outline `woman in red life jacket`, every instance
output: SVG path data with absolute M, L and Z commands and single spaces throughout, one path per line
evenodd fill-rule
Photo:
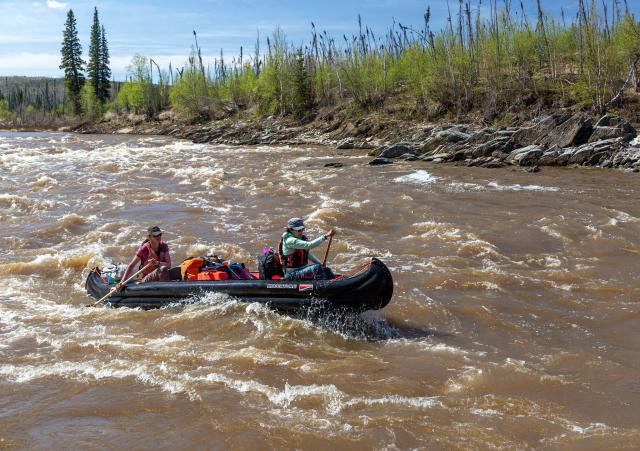
M 148 228 L 148 237 L 137 250 L 136 254 L 128 266 L 122 278 L 124 282 L 130 275 L 149 264 L 151 265 L 142 272 L 142 282 L 165 281 L 169 281 L 169 270 L 171 267 L 171 262 L 168 245 L 162 239 L 162 230 L 157 226 Z M 120 283 L 116 285 L 116 290 L 121 290 L 123 285 Z
M 327 267 L 323 267 L 320 260 L 308 251 L 319 246 L 327 239 L 336 233 L 333 229 L 312 241 L 308 241 L 304 233 L 305 226 L 303 220 L 299 218 L 291 218 L 287 224 L 286 230 L 279 243 L 278 250 L 285 274 L 285 280 L 331 279 L 335 277 L 332 271 Z M 313 264 L 308 264 L 310 260 Z

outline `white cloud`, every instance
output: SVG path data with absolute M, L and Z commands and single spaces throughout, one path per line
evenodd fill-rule
M 55 0 L 47 0 L 46 3 L 48 8 L 55 9 L 65 8 L 67 5 L 67 3 L 61 3 Z
M 0 55 L 0 75 L 38 75 L 47 76 L 58 75 L 62 73 L 58 68 L 61 59 L 59 54 L 35 53 L 28 53 L 27 52 L 10 55 Z

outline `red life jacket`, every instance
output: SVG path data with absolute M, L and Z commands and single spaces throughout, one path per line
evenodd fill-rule
M 284 268 L 288 269 L 297 268 L 308 265 L 309 255 L 309 251 L 301 249 L 295 249 L 293 253 L 287 256 L 284 256 L 283 251 L 283 245 L 285 233 L 281 239 L 278 246 L 278 253 L 281 262 Z M 303 235 L 300 239 L 306 241 L 308 241 L 306 236 Z
M 139 269 L 142 269 L 146 264 L 148 260 L 154 259 L 160 263 L 160 258 L 157 253 L 153 250 L 149 241 L 147 241 L 141 246 L 148 249 L 149 253 L 148 258 L 143 261 L 141 259 Z M 154 271 L 157 267 L 151 266 L 147 268 L 142 273 L 143 277 L 149 274 Z M 159 244 L 159 252 L 163 247 L 164 241 Z

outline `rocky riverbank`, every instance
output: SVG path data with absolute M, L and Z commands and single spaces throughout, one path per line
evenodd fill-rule
M 338 149 L 362 149 L 374 158 L 370 164 L 390 164 L 394 159 L 417 160 L 492 168 L 520 166 L 534 172 L 543 166 L 587 166 L 640 171 L 640 139 L 631 123 L 623 118 L 610 114 L 595 118 L 582 113 L 560 113 L 544 115 L 519 126 L 483 127 L 466 124 L 428 124 L 380 118 L 374 115 L 357 120 L 346 120 L 328 115 L 304 124 L 273 117 L 250 120 L 229 119 L 192 125 L 180 124 L 168 115 L 157 120 L 114 119 L 78 127 L 76 131 L 87 133 L 121 133 L 169 135 L 199 143 L 211 143 L 235 145 L 284 144 L 294 145 L 313 144 L 334 146 Z

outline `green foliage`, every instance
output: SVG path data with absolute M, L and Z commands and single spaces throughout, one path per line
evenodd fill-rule
M 312 107 L 314 102 L 311 80 L 308 73 L 302 49 L 299 49 L 296 55 L 294 79 L 293 108 L 294 114 L 298 117 L 304 117 Z
M 148 85 L 140 82 L 126 82 L 122 87 L 118 93 L 115 104 L 118 110 L 132 112 L 138 114 L 148 114 L 149 97 L 150 97 Z
M 99 84 L 100 68 L 100 57 L 101 53 L 100 48 L 101 44 L 100 27 L 97 8 L 94 7 L 93 21 L 90 32 L 89 54 L 89 58 L 87 66 L 87 74 L 88 78 L 92 83 L 94 87 Z
M 205 72 L 198 45 L 171 90 L 169 101 L 182 117 L 193 119 L 214 117 L 218 108 L 231 102 L 237 109 L 254 108 L 261 113 L 304 117 L 316 106 L 332 105 L 345 99 L 352 102 L 359 114 L 381 107 L 390 96 L 408 103 L 392 110 L 430 115 L 464 113 L 472 110 L 481 111 L 487 120 L 502 124 L 511 123 L 516 112 L 524 106 L 531 110 L 556 103 L 589 107 L 600 112 L 606 109 L 608 102 L 623 86 L 634 63 L 640 59 L 640 24 L 631 16 L 617 13 L 614 21 L 606 22 L 595 1 L 588 10 L 581 6 L 577 18 L 571 24 L 560 23 L 539 10 L 533 25 L 529 18 L 508 8 L 500 12 L 493 7 L 490 17 L 482 17 L 460 2 L 456 21 L 453 14 L 446 28 L 435 34 L 429 30 L 427 14 L 424 29 L 418 31 L 395 25 L 381 39 L 360 23 L 360 34 L 344 38 L 345 47 L 340 50 L 326 32 L 318 34 L 313 26 L 311 44 L 293 48 L 279 27 L 267 40 L 268 52 L 260 59 L 258 44 L 254 60 L 245 64 L 241 60 L 228 66 L 219 58 L 213 76 Z
M 228 95 L 224 95 L 235 104 L 234 105 L 239 108 L 245 108 L 251 105 L 256 100 L 258 87 L 258 79 L 251 67 L 248 64 L 238 70 L 234 70 L 231 75 L 228 81 Z
M 9 109 L 9 104 L 7 99 L 4 99 L 0 100 L 0 120 L 5 121 L 12 121 L 15 117 L 15 113 Z
M 97 8 L 94 7 L 93 21 L 90 32 L 89 57 L 89 61 L 87 65 L 87 72 L 88 78 L 93 84 L 95 93 L 99 100 L 103 103 L 109 99 L 110 93 L 110 82 L 111 72 L 109 66 L 109 55 L 107 42 L 104 27 L 100 25 Z
M 102 116 L 103 112 L 103 104 L 96 94 L 93 83 L 91 81 L 87 81 L 82 88 L 80 96 L 80 102 L 83 114 L 84 117 L 88 119 L 96 119 Z
M 266 58 L 265 66 L 261 73 L 258 81 L 257 94 L 258 102 L 261 110 L 268 113 L 278 113 L 283 115 L 291 112 L 295 90 L 294 79 L 295 63 L 289 51 L 284 32 L 278 26 L 273 33 L 269 45 L 269 52 Z
M 200 66 L 194 50 L 190 56 L 188 61 L 183 70 L 182 75 L 171 88 L 169 92 L 169 99 L 176 111 L 183 119 L 190 120 L 210 117 L 211 113 L 210 93 L 213 89 L 212 84 Z
M 344 61 L 339 68 L 344 85 L 345 91 L 352 96 L 359 106 L 365 109 L 379 106 L 384 100 L 387 94 L 387 62 L 386 55 L 379 56 L 375 54 L 360 55 L 354 47 L 353 49 L 353 57 Z
M 60 69 L 63 69 L 65 74 L 65 84 L 70 110 L 72 114 L 78 114 L 80 111 L 80 91 L 85 80 L 84 75 L 84 67 L 85 63 L 82 59 L 82 48 L 78 36 L 76 21 L 72 10 L 68 10 L 67 17 L 63 34 L 63 42 L 61 50 L 62 59 Z
M 151 79 L 150 64 L 148 59 L 141 55 L 133 55 L 131 63 L 127 68 L 127 73 L 129 81 L 124 83 L 117 96 L 115 103 L 116 109 L 123 111 L 128 111 L 138 114 L 153 115 L 159 108 L 160 99 L 159 90 L 152 84 Z
M 110 98 L 111 88 L 111 84 L 110 80 L 111 78 L 110 59 L 106 34 L 104 26 L 102 26 L 100 35 L 101 39 L 100 52 L 99 58 L 100 64 L 100 68 L 99 72 L 97 94 L 103 103 Z

